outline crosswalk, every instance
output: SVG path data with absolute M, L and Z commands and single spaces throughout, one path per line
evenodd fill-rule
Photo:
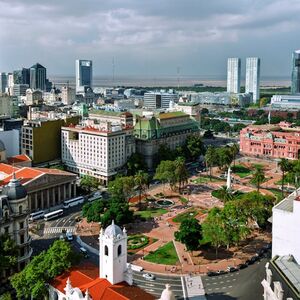
M 49 227 L 44 229 L 44 235 L 54 234 L 61 233 L 65 230 L 66 232 L 70 232 L 74 233 L 75 231 L 75 227 Z

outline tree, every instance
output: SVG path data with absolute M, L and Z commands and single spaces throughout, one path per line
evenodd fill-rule
M 186 147 L 188 155 L 188 157 L 189 157 L 193 160 L 197 159 L 201 154 L 204 154 L 204 146 L 202 140 L 200 136 L 190 135 L 189 135 L 186 140 Z
M 56 240 L 46 252 L 44 251 L 34 257 L 28 265 L 20 272 L 14 275 L 10 279 L 11 283 L 16 292 L 18 299 L 40 299 L 48 294 L 48 290 L 45 283 L 47 283 L 67 269 L 69 269 L 74 262 L 78 263 L 78 256 L 72 250 L 70 244 L 64 241 Z
M 12 300 L 12 297 L 10 293 L 8 292 L 5 293 L 0 296 L 0 300 Z
M 99 185 L 99 181 L 94 177 L 87 175 L 85 175 L 81 178 L 80 182 L 80 186 L 86 190 L 87 190 L 89 194 L 93 189 L 97 189 Z
M 298 189 L 300 186 L 300 160 L 298 160 L 294 163 L 293 167 L 294 179 L 295 185 Z
M 216 149 L 215 147 L 209 146 L 206 152 L 205 156 L 206 166 L 209 168 L 210 172 L 210 179 L 211 181 L 212 173 L 212 167 L 217 164 L 218 160 Z
M 154 178 L 163 182 L 164 183 L 169 183 L 172 189 L 176 182 L 176 177 L 174 172 L 175 166 L 174 167 L 174 162 L 169 160 L 165 160 L 167 161 L 161 161 L 159 165 L 157 166 L 156 171 Z
M 129 209 L 129 205 L 127 201 L 119 198 L 111 198 L 109 202 L 109 205 L 107 209 L 101 217 L 101 225 L 104 227 L 108 226 L 112 221 L 113 220 L 120 226 L 131 222 L 133 218 L 133 212 Z
M 233 128 L 232 126 L 232 131 L 235 132 L 240 132 L 244 127 L 245 129 L 246 125 L 241 123 L 236 123 L 238 124 L 234 124 Z
M 111 196 L 113 197 L 125 199 L 129 199 L 131 196 L 134 186 L 134 177 L 132 176 L 122 176 L 124 177 L 119 176 L 114 179 L 114 180 L 109 182 L 108 186 L 108 190 Z
M 100 222 L 101 220 L 101 216 L 104 212 L 108 205 L 107 203 L 108 202 L 101 199 L 94 201 L 91 203 L 86 203 L 82 208 L 82 214 L 87 220 L 87 222 Z
M 215 246 L 216 254 L 216 259 L 218 256 L 218 250 L 221 246 L 226 244 L 226 238 L 225 233 L 223 227 L 223 223 L 221 214 L 222 210 L 219 208 L 215 207 L 209 211 L 208 215 L 204 222 L 202 224 L 202 230 L 203 240 L 201 240 L 205 243 L 209 242 L 214 248 Z
M 0 235 L 0 276 L 4 270 L 11 269 L 15 267 L 17 263 L 18 253 L 18 248 L 15 242 L 7 235 Z
M 184 157 L 178 157 L 174 162 L 175 170 L 174 170 L 176 181 L 178 184 L 179 194 L 181 191 L 181 186 L 188 182 L 189 175 L 185 165 L 185 161 Z
M 179 231 L 175 232 L 175 238 L 176 240 L 181 242 L 181 243 L 185 244 L 187 250 L 190 251 L 194 251 L 198 249 L 200 244 L 200 240 L 202 239 L 202 229 L 197 219 L 193 218 L 186 218 L 181 222 L 180 226 Z
M 219 196 L 219 198 L 224 201 L 222 202 L 227 202 L 233 200 L 233 196 L 231 192 L 228 190 L 226 186 L 222 186 L 218 191 L 217 189 Z
M 222 169 L 225 167 L 228 168 L 232 162 L 233 160 L 233 156 L 230 147 L 222 147 L 217 149 L 218 163 L 219 168 Z
M 251 180 L 251 183 L 255 184 L 255 185 L 257 188 L 257 192 L 259 192 L 261 184 L 263 183 L 265 179 L 265 175 L 263 169 L 261 167 L 257 167 L 254 172 Z
M 147 166 L 142 155 L 141 154 L 136 152 L 131 155 L 127 161 L 127 175 L 132 176 L 134 176 L 139 170 L 146 171 L 147 171 Z
M 135 185 L 137 188 L 139 192 L 139 205 L 141 202 L 141 197 L 144 192 L 148 186 L 149 180 L 149 176 L 148 174 L 141 171 L 137 171 L 139 172 L 134 176 L 134 181 Z
M 230 148 L 231 154 L 233 159 L 234 165 L 235 167 L 235 163 L 236 157 L 239 152 L 239 145 L 237 144 L 233 144 Z
M 282 195 L 284 195 L 284 188 L 285 176 L 286 172 L 287 172 L 291 169 L 291 165 L 289 161 L 287 159 L 283 158 L 282 158 L 278 165 L 279 165 L 280 168 L 282 173 L 282 180 L 281 185 Z

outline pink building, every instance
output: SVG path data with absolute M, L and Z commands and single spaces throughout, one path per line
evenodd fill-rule
M 296 159 L 300 158 L 300 127 L 292 127 L 290 123 L 284 122 L 280 122 L 279 124 L 273 125 L 251 125 L 245 128 L 240 131 L 240 152 L 245 155 L 266 157 L 275 158 L 279 158 Z

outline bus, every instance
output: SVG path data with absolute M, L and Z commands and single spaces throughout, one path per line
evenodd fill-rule
M 88 198 L 88 202 L 92 202 L 93 201 L 102 199 L 102 196 L 100 191 L 96 191 L 92 196 Z
M 66 208 L 72 207 L 77 205 L 80 204 L 84 203 L 84 197 L 82 196 L 74 198 L 73 199 L 67 200 L 63 202 L 63 207 Z
M 63 215 L 63 209 L 61 209 L 51 212 L 48 213 L 44 215 L 44 220 L 47 221 L 55 218 L 59 216 Z
M 43 210 L 39 210 L 41 211 L 34 212 L 29 215 L 29 221 L 31 221 L 31 222 L 35 220 L 40 219 L 44 217 L 45 213 Z

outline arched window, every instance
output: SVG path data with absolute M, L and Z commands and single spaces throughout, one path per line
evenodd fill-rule
M 9 217 L 9 212 L 6 210 L 4 214 L 4 218 L 7 220 Z
M 22 205 L 20 205 L 19 208 L 19 214 L 22 214 Z
M 120 256 L 122 252 L 122 247 L 120 244 L 118 247 L 117 254 L 118 252 L 118 256 Z
M 105 246 L 104 251 L 106 256 L 108 256 L 108 248 L 109 247 Z

